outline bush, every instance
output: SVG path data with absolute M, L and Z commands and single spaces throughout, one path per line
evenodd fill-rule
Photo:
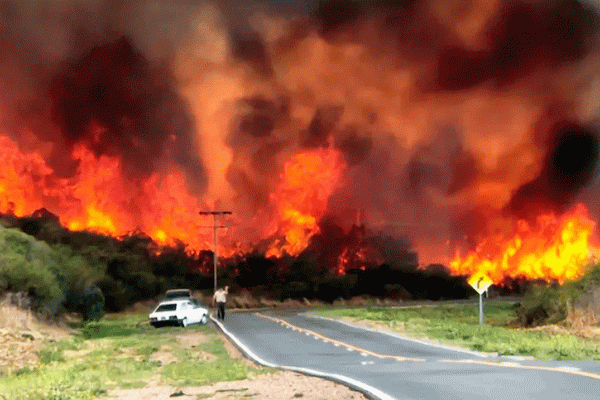
M 521 308 L 517 309 L 517 315 L 519 323 L 526 326 L 535 326 L 547 323 L 554 323 L 562 320 L 566 317 L 567 311 L 567 305 L 566 300 L 563 296 L 560 289 L 557 285 L 548 285 L 543 282 L 538 282 L 533 284 L 526 292 L 522 302 Z
M 32 308 L 36 311 L 44 310 L 46 314 L 52 315 L 59 312 L 59 306 L 64 296 L 55 273 L 56 265 L 53 259 L 52 250 L 47 244 L 40 242 L 18 230 L 0 228 L 0 281 L 5 282 L 6 290 L 13 292 L 28 292 L 32 300 Z
M 575 314 L 587 313 L 596 314 L 600 311 L 600 298 L 596 301 L 596 292 L 600 282 L 600 264 L 591 266 L 581 278 L 575 281 L 568 281 L 561 285 L 557 283 L 548 284 L 541 282 L 533 283 L 526 289 L 522 305 L 517 311 L 518 322 L 527 326 L 533 326 L 548 323 L 555 323 L 563 321 L 573 323 L 570 318 Z M 595 321 L 595 315 L 589 317 L 579 315 L 580 321 Z
M 572 310 L 574 304 L 583 293 L 581 281 L 567 282 L 561 286 L 557 283 L 534 282 L 526 291 L 521 306 L 517 311 L 517 319 L 520 324 L 527 326 L 535 326 L 543 324 L 552 324 L 564 321 Z
M 102 292 L 95 284 L 87 285 L 84 297 L 83 310 L 82 316 L 84 321 L 97 321 L 101 319 L 104 315 L 104 311 L 105 299 Z

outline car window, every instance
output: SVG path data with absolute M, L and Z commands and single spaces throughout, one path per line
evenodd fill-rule
M 156 312 L 175 311 L 177 306 L 176 303 L 171 303 L 173 304 L 161 304 L 156 310 Z
M 173 298 L 190 297 L 190 293 L 188 292 L 183 292 L 180 291 L 176 292 L 167 292 L 164 297 L 164 298 L 171 299 Z
M 200 302 L 196 299 L 191 299 L 190 302 L 190 306 L 191 304 L 192 308 L 200 308 L 201 306 Z

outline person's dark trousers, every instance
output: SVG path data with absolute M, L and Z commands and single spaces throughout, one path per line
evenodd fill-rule
M 217 318 L 223 321 L 225 317 L 225 302 L 217 302 L 217 308 L 218 306 L 217 313 Z

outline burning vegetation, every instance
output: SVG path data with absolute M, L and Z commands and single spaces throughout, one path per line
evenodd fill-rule
M 265 275 L 256 284 L 274 284 L 316 273 L 362 278 L 379 268 L 395 266 L 410 274 L 441 264 L 456 277 L 483 271 L 499 285 L 516 278 L 564 282 L 582 275 L 599 245 L 595 225 L 600 213 L 597 179 L 598 156 L 599 10 L 583 0 L 526 1 L 468 0 L 427 1 L 347 0 L 281 2 L 266 0 L 249 5 L 245 2 L 177 1 L 91 2 L 35 0 L 33 4 L 4 0 L 0 5 L 0 80 L 0 213 L 13 219 L 52 214 L 67 230 L 120 238 L 140 235 L 159 256 L 167 248 L 182 249 L 197 270 L 208 272 L 203 259 L 212 249 L 212 228 L 200 211 L 225 209 L 233 211 L 219 232 L 219 253 L 228 259 L 220 264 L 248 278 L 248 269 Z M 267 261 L 257 268 L 254 256 Z

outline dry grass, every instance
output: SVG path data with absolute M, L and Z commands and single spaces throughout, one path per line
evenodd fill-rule
M 69 330 L 58 326 L 47 324 L 37 320 L 30 311 L 21 309 L 8 304 L 2 304 L 0 307 L 0 371 L 5 373 L 27 367 L 34 367 L 40 364 L 38 351 L 42 349 L 49 340 L 56 340 L 69 336 Z
M 36 328 L 37 322 L 34 325 L 34 319 L 31 310 L 25 310 L 6 304 L 2 304 L 0 307 L 0 329 L 20 329 L 30 330 Z
M 572 328 L 576 330 L 583 329 L 590 327 L 596 326 L 600 321 L 600 317 L 594 307 L 588 307 L 584 308 L 576 307 L 569 312 L 567 316 L 566 323 Z

